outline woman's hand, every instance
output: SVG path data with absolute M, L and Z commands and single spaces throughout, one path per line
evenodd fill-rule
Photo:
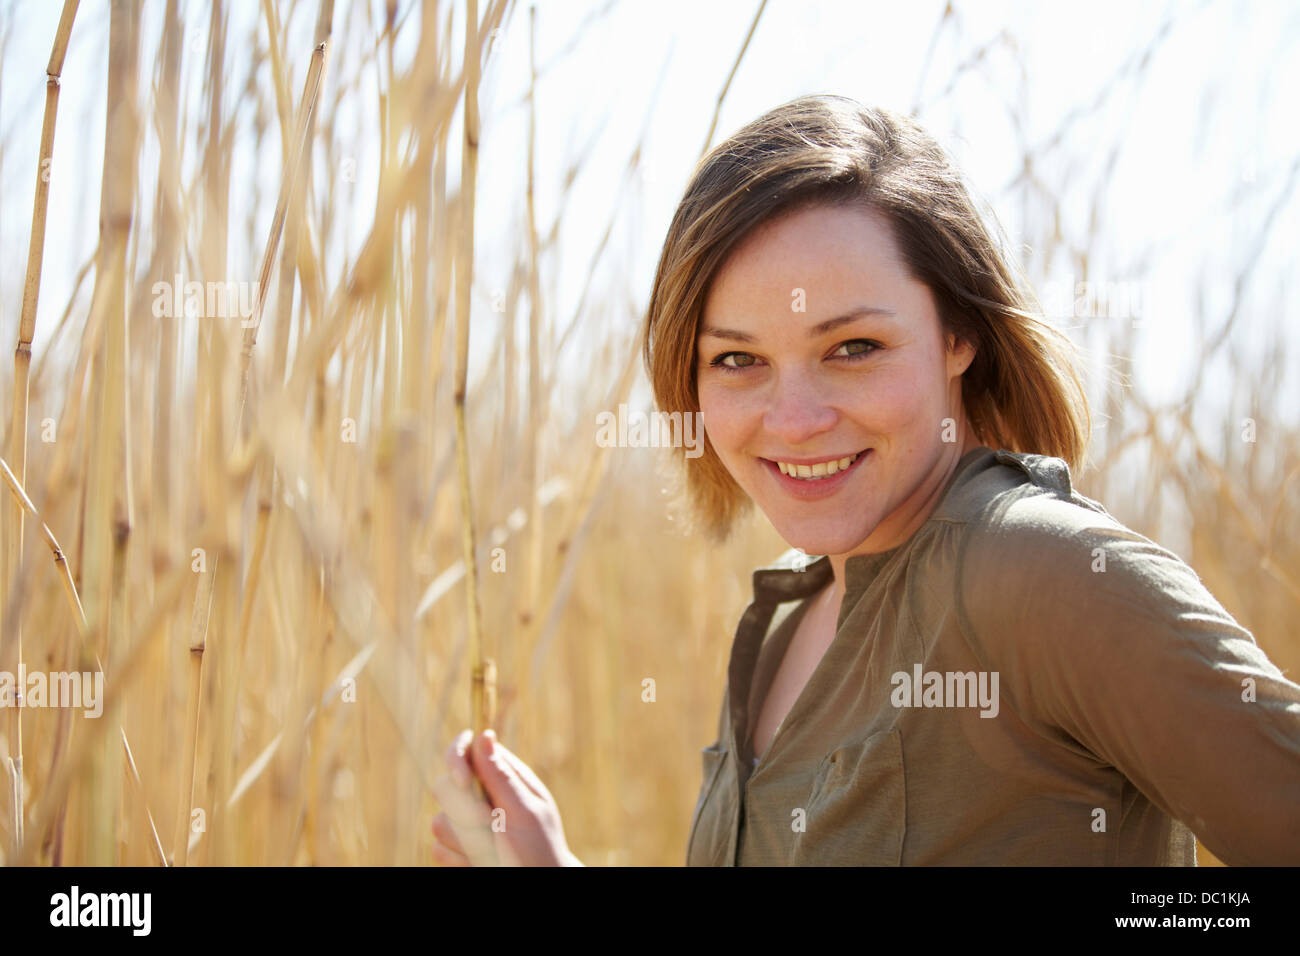
M 443 809 L 433 820 L 434 858 L 446 866 L 495 865 L 548 866 L 583 865 L 568 849 L 558 807 L 548 789 L 528 766 L 496 740 L 495 731 L 487 730 L 474 739 L 471 730 L 463 730 L 445 753 L 448 773 L 434 782 L 434 791 Z M 476 776 L 482 783 L 488 803 L 476 795 L 471 780 Z

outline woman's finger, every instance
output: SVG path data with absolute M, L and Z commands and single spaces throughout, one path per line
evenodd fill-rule
M 538 798 L 543 801 L 549 802 L 551 798 L 548 790 L 532 769 L 498 740 L 494 744 L 496 751 L 500 753 L 503 760 L 507 761 L 530 791 Z
M 453 741 L 446 752 L 445 759 L 449 771 L 461 786 L 468 787 L 473 769 L 467 751 L 475 737 L 471 730 L 463 730 Z M 538 776 L 516 755 L 495 738 L 495 731 L 489 730 L 484 732 L 493 736 L 494 747 L 503 761 L 507 762 L 529 791 L 544 802 L 551 799 L 549 792 Z
M 507 820 L 516 813 L 522 816 L 535 796 L 532 791 L 517 772 L 513 763 L 509 761 L 485 732 L 474 740 L 469 752 L 474 772 L 482 782 L 493 807 L 504 809 Z

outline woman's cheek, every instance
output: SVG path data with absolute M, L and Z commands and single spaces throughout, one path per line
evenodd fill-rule
M 909 430 L 932 419 L 938 405 L 923 385 L 924 379 L 922 370 L 905 367 L 899 367 L 873 379 L 870 389 L 865 391 L 861 406 L 879 430 L 886 435 Z
M 734 390 L 701 384 L 697 393 L 706 431 L 719 455 L 730 452 L 743 442 L 750 427 L 748 423 L 754 416 L 753 403 L 745 400 L 744 396 Z
M 704 434 L 713 451 L 729 471 L 733 470 L 732 459 L 732 452 L 734 437 L 734 430 L 725 405 L 713 400 L 702 385 L 698 393 L 699 406 L 702 414 Z
M 699 394 L 701 408 L 704 418 L 704 429 L 710 443 L 722 465 L 742 489 L 752 497 L 755 493 L 757 477 L 753 468 L 754 460 L 747 451 L 753 444 L 757 431 L 752 424 L 751 410 L 742 403 L 710 400 L 702 387 Z

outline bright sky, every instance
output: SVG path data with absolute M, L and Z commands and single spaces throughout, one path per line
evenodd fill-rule
M 892 3 L 771 1 L 729 93 L 714 141 L 766 110 L 805 92 L 835 92 L 918 115 L 951 152 L 1018 246 L 1028 243 L 1027 268 L 1047 303 L 1069 301 L 1079 266 L 1060 257 L 1046 263 L 1036 245 L 1050 207 L 1033 191 L 1013 185 L 1027 143 L 1037 145 L 1038 177 L 1059 201 L 1063 237 L 1092 250 L 1091 277 L 1097 285 L 1142 296 L 1135 378 L 1157 401 L 1179 392 L 1200 360 L 1192 316 L 1199 296 L 1211 330 L 1226 318 L 1236 278 L 1247 261 L 1257 259 L 1232 342 L 1246 357 L 1270 352 L 1283 329 L 1299 329 L 1291 254 L 1300 224 L 1300 204 L 1291 190 L 1300 143 L 1293 92 L 1300 89 L 1300 7 L 1283 2 L 1138 4 L 1128 0 L 1087 5 L 962 1 L 936 38 L 943 2 Z M 539 2 L 539 223 L 550 224 L 566 164 L 581 155 L 585 163 L 562 221 L 557 322 L 571 318 L 596 244 L 612 212 L 619 217 L 593 292 L 595 303 L 645 302 L 665 229 L 701 147 L 721 87 L 757 5 L 719 0 L 621 0 L 597 17 L 597 4 L 573 0 Z M 98 214 L 108 20 L 105 0 L 83 0 L 65 67 L 36 352 L 63 310 L 77 269 L 94 248 Z M 25 263 L 46 61 L 61 3 L 29 0 L 0 7 L 0 35 L 8 34 L 0 76 L 0 134 L 5 146 L 0 174 L 0 336 L 13 341 Z M 506 266 L 521 242 L 528 6 L 520 5 L 505 25 L 484 79 L 476 280 L 483 291 L 505 285 Z M 249 249 L 232 230 L 231 268 L 253 270 L 270 220 L 279 173 L 278 137 L 272 132 L 261 155 L 237 154 L 231 202 L 258 204 L 257 248 Z M 366 101 L 353 101 L 338 122 L 356 133 L 353 241 L 368 228 L 375 180 L 374 70 L 368 72 Z M 368 38 L 364 8 L 339 0 L 328 79 L 353 74 Z M 255 0 L 232 0 L 230 58 L 237 76 L 260 8 Z M 314 5 L 298 3 L 291 59 L 295 100 L 308 57 Z M 190 3 L 188 90 L 197 90 L 206 34 L 206 4 Z M 143 82 L 151 75 L 163 2 L 145 2 Z M 1065 318 L 1086 346 L 1114 317 Z M 641 172 L 630 190 L 624 182 L 627 159 L 644 129 L 647 137 Z M 631 321 L 621 309 L 587 321 L 614 334 Z M 252 113 L 233 87 L 226 96 L 247 135 Z M 1300 411 L 1300 388 L 1294 375 L 1284 379 L 1288 408 Z

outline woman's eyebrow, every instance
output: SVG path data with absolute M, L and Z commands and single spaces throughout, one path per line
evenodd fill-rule
M 895 316 L 894 310 L 876 306 L 861 306 L 841 315 L 826 320 L 808 329 L 809 337 L 816 337 L 827 333 L 843 325 L 861 318 L 874 315 Z M 699 335 L 748 343 L 756 341 L 756 337 L 743 331 L 709 326 L 701 330 Z
M 823 321 L 809 330 L 809 337 L 815 337 L 827 333 L 843 325 L 861 318 L 875 315 L 896 316 L 894 310 L 876 306 L 861 306 L 839 316 Z

